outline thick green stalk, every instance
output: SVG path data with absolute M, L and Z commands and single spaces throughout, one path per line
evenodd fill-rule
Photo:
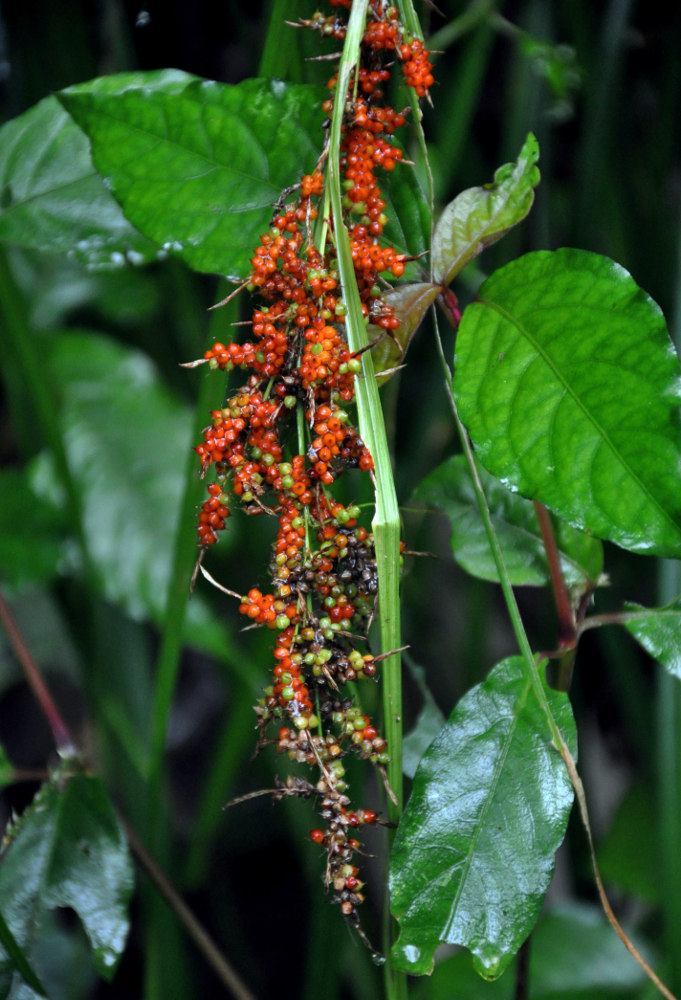
M 399 514 L 385 426 L 371 352 L 367 349 L 368 337 L 355 276 L 347 230 L 343 221 L 339 156 L 342 123 L 348 91 L 357 61 L 365 25 L 368 0 L 355 0 L 352 7 L 338 76 L 330 134 L 328 176 L 338 262 L 346 310 L 346 329 L 349 347 L 353 352 L 362 351 L 362 375 L 355 380 L 360 433 L 374 460 L 376 505 L 372 526 L 375 543 L 379 589 L 379 615 L 382 647 L 387 653 L 401 646 L 399 590 L 400 539 Z M 388 769 L 388 781 L 398 803 L 389 802 L 390 819 L 397 822 L 402 806 L 402 722 L 401 659 L 398 652 L 386 657 L 382 664 L 384 724 L 391 759 Z M 390 1000 L 406 996 L 406 977 L 386 967 L 386 986 Z
M 375 540 L 380 601 L 379 610 L 382 646 L 384 651 L 396 649 L 401 645 L 399 591 L 399 514 L 385 426 L 371 352 L 367 350 L 368 338 L 353 266 L 347 230 L 343 222 L 339 160 L 341 125 L 352 71 L 356 63 L 366 16 L 367 0 L 353 4 L 338 78 L 329 145 L 329 184 L 334 224 L 334 234 L 346 312 L 346 329 L 349 347 L 353 352 L 362 351 L 362 375 L 355 380 L 360 433 L 372 456 L 375 468 L 376 510 L 372 525 Z M 386 735 L 391 756 L 389 779 L 392 790 L 400 803 L 402 790 L 402 756 L 400 655 L 396 653 L 386 658 L 382 665 Z M 390 805 L 391 819 L 397 819 L 400 807 Z

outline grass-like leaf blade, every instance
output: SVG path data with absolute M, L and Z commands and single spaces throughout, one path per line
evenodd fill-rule
M 431 971 L 434 951 L 441 942 L 463 945 L 473 953 L 478 969 L 488 978 L 498 977 L 534 926 L 553 871 L 554 855 L 563 838 L 574 793 L 565 766 L 552 742 L 546 717 L 535 699 L 520 656 L 500 662 L 485 680 L 464 696 L 424 756 L 415 776 L 413 790 L 394 841 L 390 878 L 393 913 L 400 922 L 400 936 L 393 950 L 393 961 L 404 970 L 418 975 Z M 574 753 L 575 726 L 567 696 L 545 689 L 555 719 Z
M 575 525 L 631 550 L 673 557 L 681 552 L 681 370 L 659 308 L 623 268 L 602 256 L 574 249 L 529 253 L 496 272 L 480 289 L 479 299 L 465 310 L 457 338 L 454 389 L 461 415 L 483 464 L 509 487 L 542 502 Z

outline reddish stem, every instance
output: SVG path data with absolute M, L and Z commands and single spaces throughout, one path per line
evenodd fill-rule
M 459 305 L 457 296 L 453 293 L 449 287 L 443 286 L 440 293 L 439 301 L 452 327 L 457 330 L 462 317 L 462 313 Z
M 546 554 L 558 620 L 558 648 L 567 652 L 574 649 L 577 641 L 577 631 L 574 612 L 560 562 L 560 557 L 550 516 L 545 506 L 537 501 L 533 501 Z
M 60 713 L 21 635 L 17 625 L 3 596 L 0 593 L 0 618 L 16 655 L 24 672 L 27 682 L 32 690 L 50 728 L 59 754 L 64 758 L 72 758 L 77 756 L 77 750 L 69 730 Z

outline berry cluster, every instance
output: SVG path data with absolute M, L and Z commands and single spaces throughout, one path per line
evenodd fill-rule
M 255 587 L 240 597 L 239 612 L 254 624 L 276 632 L 272 681 L 257 706 L 259 745 L 275 744 L 278 753 L 315 769 L 315 783 L 293 778 L 276 793 L 317 798 L 324 827 L 312 830 L 311 839 L 326 851 L 326 886 L 334 891 L 343 913 L 359 928 L 357 909 L 363 898 L 354 857 L 361 850 L 357 830 L 378 821 L 376 812 L 352 808 L 347 791 L 344 760 L 349 754 L 374 763 L 382 772 L 389 759 L 387 745 L 370 718 L 342 690 L 348 682 L 374 679 L 380 658 L 356 648 L 365 641 L 374 612 L 378 586 L 373 537 L 362 524 L 358 503 L 342 504 L 330 494 L 337 479 L 352 469 L 372 476 L 373 459 L 352 422 L 349 410 L 361 361 L 349 350 L 344 333 L 345 315 L 333 242 L 333 219 L 324 220 L 330 233 L 321 249 L 313 237 L 324 190 L 324 150 L 316 169 L 302 178 L 295 201 L 279 206 L 252 257 L 248 288 L 260 297 L 251 319 L 252 339 L 240 344 L 215 343 L 200 362 L 225 371 L 242 370 L 246 379 L 220 409 L 214 411 L 197 448 L 203 475 L 214 472 L 198 526 L 199 560 L 218 539 L 235 501 L 246 515 L 271 514 L 278 524 L 270 564 L 271 588 L 265 593 Z M 401 59 L 406 81 L 421 97 L 432 83 L 426 49 L 402 30 L 396 9 L 372 0 L 356 77 L 346 96 L 341 145 L 344 222 L 348 227 L 357 286 L 365 319 L 389 333 L 400 325 L 379 284 L 380 275 L 402 276 L 406 259 L 381 239 L 388 218 L 376 173 L 396 169 L 403 152 L 392 140 L 393 132 L 405 124 L 405 115 L 385 105 L 382 87 L 391 73 L 383 58 Z M 346 32 L 341 12 L 328 17 L 320 13 L 301 24 L 340 40 Z M 351 0 L 329 0 L 335 8 L 351 8 Z

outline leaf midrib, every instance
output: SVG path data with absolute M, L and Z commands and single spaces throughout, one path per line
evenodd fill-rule
M 485 823 L 485 819 L 495 797 L 497 788 L 504 765 L 514 738 L 520 715 L 524 707 L 531 685 L 527 678 L 514 703 L 514 715 L 492 776 L 487 797 L 480 813 L 478 822 L 465 859 L 462 872 L 457 889 L 451 904 L 447 921 L 444 930 L 444 940 L 450 941 L 448 936 L 456 918 L 456 912 L 469 875 L 475 853 L 475 849 Z
M 672 526 L 677 534 L 681 532 L 681 524 L 677 522 L 655 496 L 651 492 L 648 487 L 633 470 L 628 462 L 617 448 L 606 431 L 586 407 L 550 356 L 526 327 L 512 314 L 505 309 L 500 304 L 489 299 L 480 299 L 479 303 L 495 311 L 516 329 L 521 337 L 525 338 L 553 373 L 557 380 L 601 437 L 602 441 L 607 444 L 613 456 L 621 465 L 651 503 L 662 515 L 665 520 Z

